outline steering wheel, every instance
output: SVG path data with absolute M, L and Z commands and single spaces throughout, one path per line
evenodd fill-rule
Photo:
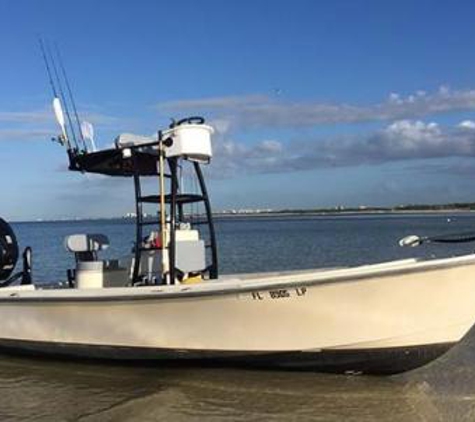
M 176 122 L 175 126 L 178 126 L 186 123 L 187 124 L 204 124 L 205 120 L 203 117 L 197 116 L 192 116 L 190 117 L 184 118 Z

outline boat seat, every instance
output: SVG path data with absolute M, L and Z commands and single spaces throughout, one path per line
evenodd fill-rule
M 123 133 L 116 137 L 115 142 L 116 148 L 121 149 L 129 147 L 138 146 L 151 143 L 156 142 L 156 139 L 144 136 L 128 133 Z
M 97 261 L 97 252 L 108 248 L 110 244 L 108 237 L 102 234 L 76 234 L 65 237 L 65 248 L 70 252 L 74 253 L 77 261 Z

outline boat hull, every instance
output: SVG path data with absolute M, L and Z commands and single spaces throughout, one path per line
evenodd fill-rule
M 0 340 L 0 347 L 3 352 L 23 356 L 45 357 L 59 359 L 81 359 L 99 361 L 119 361 L 140 364 L 191 365 L 208 366 L 227 366 L 266 369 L 277 369 L 353 375 L 363 374 L 374 375 L 393 375 L 418 368 L 436 359 L 453 347 L 455 343 L 450 343 L 377 349 L 331 350 L 325 350 L 309 352 L 298 351 L 292 352 L 255 352 L 241 351 L 227 352 L 206 350 L 202 351 L 131 347 L 127 347 L 32 341 Z
M 475 257 L 471 256 L 426 262 L 404 261 L 350 269 L 228 279 L 220 282 L 173 286 L 131 288 L 43 290 L 26 291 L 0 290 L 0 347 L 25 353 L 105 359 L 203 361 L 220 364 L 227 363 L 344 373 L 398 373 L 418 367 L 438 357 L 464 336 L 475 322 Z

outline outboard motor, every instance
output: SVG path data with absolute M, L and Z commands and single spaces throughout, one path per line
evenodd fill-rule
M 0 282 L 5 281 L 12 275 L 18 259 L 19 253 L 18 243 L 17 242 L 16 237 L 10 225 L 4 220 L 0 218 Z

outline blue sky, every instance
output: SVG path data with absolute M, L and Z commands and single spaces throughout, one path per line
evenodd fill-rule
M 171 117 L 202 114 L 218 129 L 214 141 L 215 157 L 207 172 L 214 208 L 287 208 L 475 201 L 475 27 L 473 23 L 475 4 L 469 1 L 261 1 L 98 1 L 0 0 L 0 168 L 4 199 L 0 206 L 0 216 L 18 220 L 26 219 L 120 215 L 133 209 L 131 180 L 107 180 L 65 172 L 65 151 L 48 140 L 58 132 L 51 113 L 51 95 L 37 40 L 38 34 L 60 46 L 81 116 L 94 123 L 97 143 L 103 147 L 110 145 L 116 135 L 124 131 L 148 135 L 167 125 Z

